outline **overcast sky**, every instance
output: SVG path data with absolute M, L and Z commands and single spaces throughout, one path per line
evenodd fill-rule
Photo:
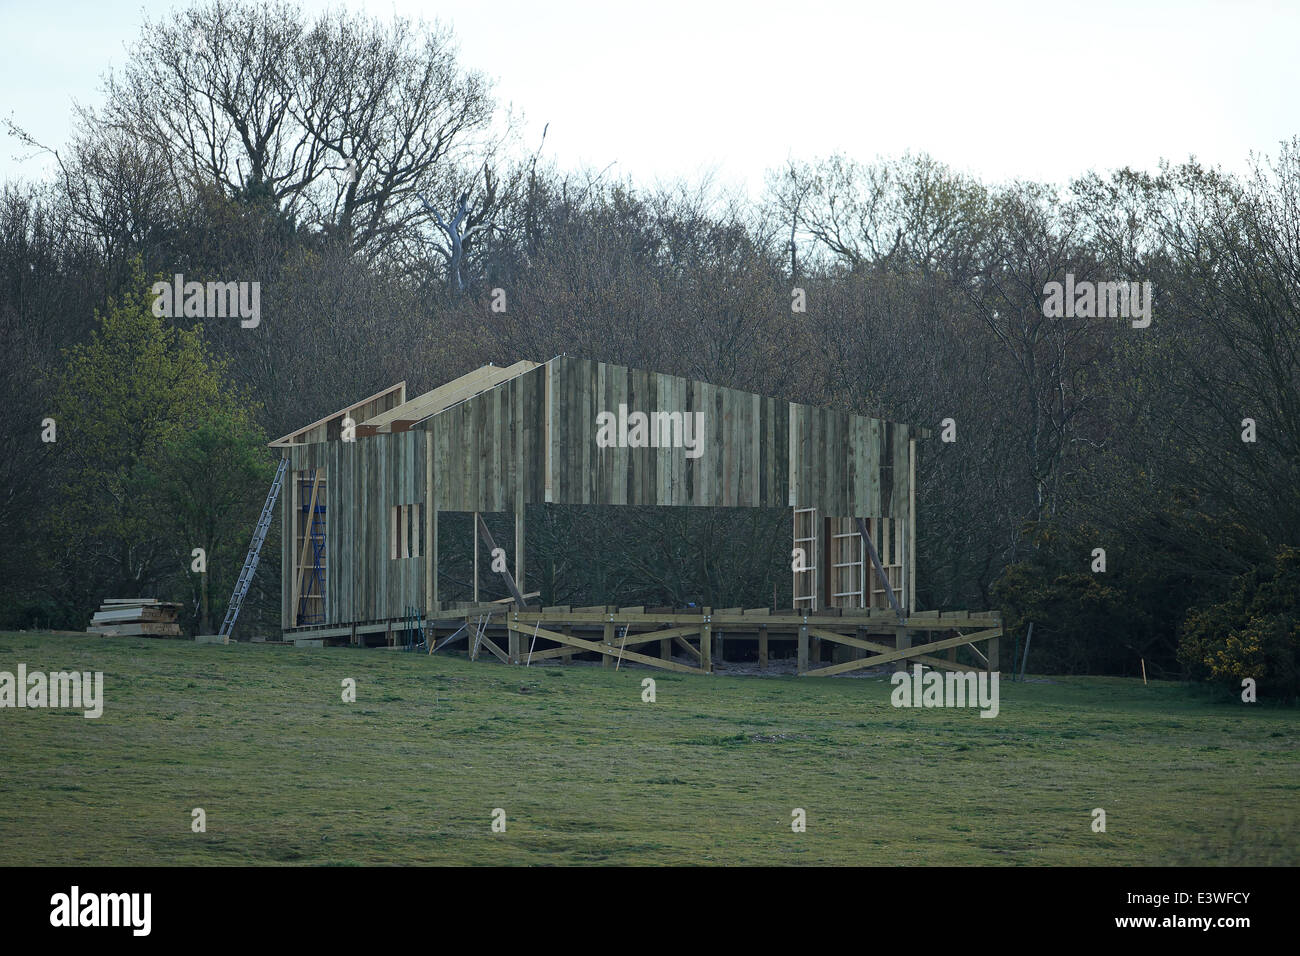
M 993 2 L 680 2 L 424 2 L 355 0 L 345 6 L 385 17 L 399 14 L 448 21 L 458 34 L 463 63 L 496 79 L 499 98 L 525 114 L 531 144 L 548 122 L 547 151 L 563 168 L 608 166 L 643 183 L 712 173 L 720 184 L 761 192 L 764 172 L 791 157 L 810 159 L 840 150 L 862 160 L 920 150 L 989 182 L 1028 177 L 1062 184 L 1088 168 L 1153 167 L 1159 158 L 1197 158 L 1233 169 L 1244 169 L 1250 151 L 1276 153 L 1278 141 L 1300 134 L 1300 3 L 1268 2 Z M 0 61 L 0 110 L 50 145 L 68 139 L 72 101 L 97 103 L 102 73 L 121 64 L 142 23 L 182 4 L 152 0 L 0 0 L 3 39 Z M 20 145 L 0 131 L 0 179 L 47 175 L 47 160 L 19 161 Z M 304 0 L 308 10 L 340 5 Z

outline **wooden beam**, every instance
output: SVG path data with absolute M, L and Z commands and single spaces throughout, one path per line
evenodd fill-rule
M 524 360 L 507 367 L 483 366 L 367 419 L 362 424 L 378 432 L 402 431 L 458 403 L 497 386 L 536 367 L 537 363 Z
M 707 606 L 703 610 L 704 616 L 700 631 L 700 650 L 701 670 L 706 673 L 712 673 L 712 626 L 711 622 L 712 608 Z
M 936 669 L 962 673 L 967 673 L 971 671 L 970 667 L 955 663 L 955 657 L 951 659 L 939 658 L 926 655 L 919 655 L 908 659 L 911 663 L 921 663 Z M 956 650 L 950 648 L 950 652 Z
M 526 601 L 509 570 L 507 569 L 501 572 L 513 597 L 515 602 L 522 611 L 527 605 Z M 479 534 L 488 546 L 490 555 L 497 550 L 497 546 L 479 512 L 474 512 Z
M 337 418 L 349 417 L 350 413 L 368 404 L 376 401 L 395 392 L 399 394 L 397 400 L 400 403 L 405 401 L 405 394 L 406 382 L 402 381 L 362 400 L 345 407 L 310 424 L 295 430 L 268 443 L 269 447 L 280 447 L 295 444 L 295 440 L 312 430 L 328 423 Z
M 545 406 L 543 444 L 544 452 L 544 502 L 551 502 L 553 498 L 552 457 L 553 413 L 552 380 L 554 358 L 545 364 Z
M 884 645 L 855 637 L 851 637 L 821 628 L 808 626 L 807 630 L 810 637 L 824 638 L 833 642 L 861 649 L 881 652 L 894 649 Z
M 608 649 L 608 645 L 585 640 L 545 629 L 536 629 L 537 636 L 580 649 L 604 655 Z M 703 670 L 630 651 L 624 651 L 622 658 L 651 666 L 685 673 L 698 674 L 706 673 Z M 531 634 L 527 627 L 509 621 L 507 626 Z
M 913 648 L 901 648 L 860 660 L 841 663 L 806 672 L 805 676 L 830 676 L 893 661 L 916 657 L 922 654 L 928 654 L 975 641 L 995 638 L 1001 634 L 1001 628 L 996 628 L 969 635 L 932 642 Z
M 513 596 L 511 597 L 496 599 L 488 603 L 497 604 L 507 604 L 516 602 Z M 521 595 L 526 599 L 531 599 L 540 596 L 541 591 L 534 591 Z
M 810 634 L 816 633 L 824 639 L 834 641 L 864 651 L 871 651 L 881 654 L 892 652 L 895 648 L 858 637 L 851 638 L 837 633 L 809 627 Z M 924 663 L 930 666 L 943 669 L 964 672 L 970 669 L 956 664 L 955 659 L 945 660 L 921 654 L 923 648 L 917 648 L 917 654 L 908 658 L 909 661 Z M 949 653 L 955 653 L 956 647 L 952 647 Z M 971 644 L 968 648 L 974 652 L 975 648 Z
M 573 648 L 568 646 L 562 646 L 557 648 L 550 648 L 542 650 L 532 650 L 531 659 L 534 662 L 559 658 L 573 654 Z M 531 645 L 531 636 L 533 632 L 529 630 L 520 630 L 521 636 L 527 637 Z M 540 631 L 538 636 L 541 636 Z
M 505 368 L 501 368 L 490 366 L 477 371 L 486 373 L 482 378 L 453 391 L 415 411 L 413 425 L 418 424 L 458 404 L 492 389 L 535 368 L 537 363 L 524 360 Z
M 699 612 L 685 613 L 678 611 L 648 612 L 642 615 L 621 615 L 616 608 L 598 606 L 590 608 L 571 608 L 567 611 L 539 611 L 535 606 L 520 615 L 520 621 L 603 625 L 612 613 L 618 623 L 684 625 L 693 622 L 698 626 L 703 616 Z M 827 626 L 854 628 L 860 625 L 873 632 L 893 633 L 901 629 L 925 631 L 950 631 L 956 626 L 951 619 L 940 619 L 937 612 L 920 612 L 907 618 L 901 625 L 891 609 L 862 610 L 837 609 L 839 615 L 825 616 L 819 613 L 808 619 Z M 769 629 L 795 631 L 804 621 L 804 613 L 790 611 L 761 620 Z M 757 620 L 740 616 L 721 618 L 715 614 L 711 616 L 713 626 L 739 631 L 753 630 Z M 999 612 L 975 612 L 965 625 L 971 627 L 1003 627 Z M 453 617 L 461 612 L 450 612 Z
M 468 620 L 466 621 L 450 635 L 443 640 L 441 644 L 431 641 L 429 653 L 432 654 L 436 651 L 442 649 L 463 638 L 468 638 L 472 640 L 473 633 L 471 631 Z
M 916 610 L 916 464 L 917 444 L 915 439 L 910 439 L 909 444 L 909 512 L 907 532 L 908 536 L 907 557 L 907 608 L 910 613 Z
M 499 659 L 503 663 L 511 663 L 508 655 L 487 636 L 485 622 L 484 630 L 479 639 L 481 646 L 485 647 Z
M 890 604 L 898 618 L 900 624 L 904 624 L 906 617 L 895 596 L 891 585 L 885 572 L 879 555 L 868 531 L 865 522 L 862 518 L 857 518 L 857 527 L 870 556 L 873 565 Z
M 660 643 L 660 660 L 672 657 L 663 653 L 663 644 L 678 644 L 698 661 L 700 652 L 677 632 L 670 637 L 664 637 Z M 669 631 L 646 631 L 641 633 L 629 633 L 626 646 L 630 648 L 644 644 L 652 644 Z M 572 646 L 564 645 L 557 648 L 547 648 L 543 650 L 533 650 L 533 661 L 544 661 L 557 657 L 572 656 L 573 650 Z M 699 627 L 673 628 L 673 631 L 681 630 L 687 633 L 699 633 Z M 533 634 L 524 623 L 518 623 L 522 633 Z M 538 636 L 543 636 L 544 631 L 538 630 Z M 622 657 L 628 657 L 625 652 Z
M 692 626 L 682 626 L 660 630 L 652 630 L 635 633 L 629 633 L 625 639 L 626 645 L 631 646 L 652 642 L 656 640 L 670 640 L 676 637 L 698 634 L 698 627 Z
M 672 645 L 674 631 L 681 631 L 692 634 L 698 633 L 698 627 L 675 629 L 671 631 L 653 631 L 627 635 L 626 639 L 619 638 L 618 644 L 625 647 L 635 647 L 660 640 L 663 634 L 670 634 L 661 641 Z M 532 657 L 534 661 L 554 658 L 573 653 L 572 647 L 562 646 L 558 648 L 549 648 L 539 651 L 534 651 Z M 521 633 L 532 634 L 525 625 L 519 624 L 522 629 Z M 698 658 L 698 652 L 694 655 Z
M 292 623 L 297 626 L 299 615 L 298 605 L 301 594 L 302 578 L 305 572 L 305 563 L 308 551 L 312 538 L 312 527 L 314 519 L 314 509 L 323 472 L 323 468 L 317 468 L 315 471 L 306 522 L 303 547 L 294 579 L 292 611 Z
M 515 517 L 515 544 L 514 579 L 518 590 L 522 592 L 525 587 L 525 514 L 523 501 L 517 499 Z
M 438 516 L 436 492 L 436 483 L 433 453 L 434 437 L 431 433 L 426 436 L 426 488 L 425 509 L 426 525 L 425 586 L 426 608 L 436 613 L 440 608 L 438 589 Z

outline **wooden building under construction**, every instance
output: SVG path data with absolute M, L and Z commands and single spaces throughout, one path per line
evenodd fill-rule
M 996 612 L 936 614 L 916 611 L 916 431 L 907 425 L 564 355 L 546 362 L 484 367 L 409 400 L 403 382 L 272 442 L 289 461 L 282 501 L 282 624 L 285 640 L 392 644 L 414 634 L 430 653 L 463 638 L 472 657 L 485 650 L 508 663 L 599 654 L 608 666 L 628 662 L 702 673 L 712 670 L 717 634 L 758 641 L 760 662 L 766 664 L 769 640 L 795 642 L 801 674 L 829 674 L 905 659 L 956 668 L 955 649 L 964 645 L 985 667 L 994 664 L 1001 623 Z M 547 504 L 789 508 L 792 516 L 793 604 L 789 609 L 538 607 L 528 605 L 526 507 Z M 506 600 L 458 604 L 439 599 L 439 516 L 449 511 L 475 514 L 474 582 L 477 589 L 479 557 L 495 548 L 481 514 L 511 512 L 515 520 L 514 555 L 502 577 Z M 929 632 L 938 639 L 913 645 L 912 635 Z M 833 647 L 831 665 L 822 667 L 824 642 Z M 973 643 L 988 642 L 987 658 Z

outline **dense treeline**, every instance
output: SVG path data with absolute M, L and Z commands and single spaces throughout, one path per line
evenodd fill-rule
M 1152 172 L 1088 173 L 1062 191 L 1038 183 L 982 184 L 924 155 L 866 162 L 838 156 L 773 170 L 763 197 L 735 198 L 704 185 L 652 189 L 604 175 L 556 169 L 540 144 L 522 144 L 482 76 L 460 64 L 447 29 L 329 14 L 313 20 L 292 6 L 225 3 L 193 8 L 146 26 L 124 69 L 109 78 L 100 107 L 81 111 L 73 141 L 52 149 L 58 174 L 48 184 L 6 183 L 0 196 L 0 325 L 3 329 L 3 625 L 82 627 L 101 597 L 152 594 L 202 604 L 190 550 L 207 547 L 214 614 L 223 607 L 262 499 L 271 455 L 256 445 L 403 378 L 413 394 L 478 366 L 565 352 L 925 425 L 936 433 L 921 449 L 918 535 L 921 607 L 1003 608 L 1014 630 L 1035 621 L 1034 668 L 1132 674 L 1142 658 L 1155 674 L 1288 680 L 1294 694 L 1300 630 L 1293 552 L 1300 537 L 1300 140 L 1284 144 L 1243 178 L 1187 161 Z M 577 513 L 547 508 L 529 545 L 547 602 L 754 604 L 789 600 L 789 518 L 784 513 Z M 180 272 L 186 279 L 260 282 L 261 322 L 151 317 L 148 286 Z M 1068 316 L 1044 308 L 1045 285 L 1072 282 L 1151 282 L 1151 323 Z M 275 627 L 279 552 L 271 538 L 247 626 Z M 448 585 L 468 584 L 448 534 Z M 9 132 L 32 150 L 45 149 L 17 125 Z M 58 440 L 41 440 L 53 418 Z

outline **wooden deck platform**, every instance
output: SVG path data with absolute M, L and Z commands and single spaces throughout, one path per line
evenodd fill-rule
M 766 669 L 773 644 L 793 650 L 800 676 L 824 677 L 895 663 L 917 663 L 945 670 L 970 670 L 956 660 L 957 649 L 964 646 L 983 668 L 996 671 L 1002 626 L 1001 612 L 918 612 L 901 618 L 892 611 L 836 609 L 808 612 L 800 610 L 618 607 L 614 606 L 519 608 L 511 604 L 494 603 L 461 606 L 433 613 L 422 620 L 423 653 L 467 650 L 472 660 L 486 652 L 504 663 L 569 662 L 578 654 L 598 655 L 604 667 L 621 667 L 624 663 L 694 674 L 710 674 L 728 644 L 756 642 L 759 669 Z M 395 645 L 406 643 L 408 622 L 393 619 L 332 628 L 298 628 L 284 632 L 284 639 L 302 644 L 338 643 Z

